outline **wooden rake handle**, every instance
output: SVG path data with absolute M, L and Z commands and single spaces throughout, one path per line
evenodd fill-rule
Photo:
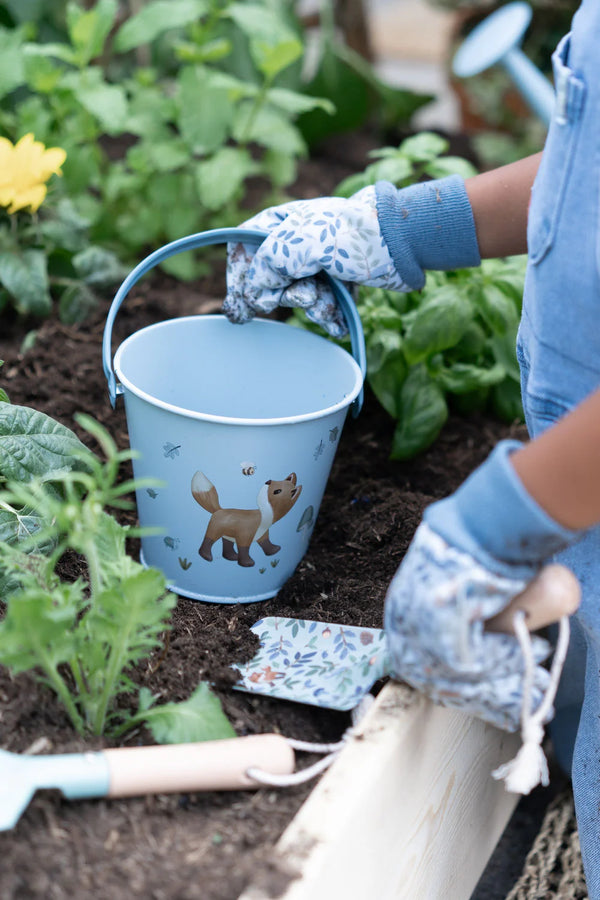
M 251 789 L 262 786 L 246 773 L 254 767 L 276 774 L 291 774 L 295 767 L 295 753 L 284 737 L 278 734 L 261 734 L 236 738 L 195 743 L 110 749 L 104 752 L 108 766 L 109 786 L 107 797 L 137 796 L 152 793 Z
M 525 613 L 528 630 L 532 632 L 556 622 L 564 616 L 571 616 L 579 606 L 581 598 L 581 590 L 578 580 L 568 568 L 559 564 L 549 564 L 540 571 L 523 592 L 513 598 L 509 605 L 498 614 L 486 622 L 486 631 L 514 633 L 513 622 L 514 613 L 520 610 Z

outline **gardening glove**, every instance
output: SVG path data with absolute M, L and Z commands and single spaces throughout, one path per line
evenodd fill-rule
M 525 491 L 508 457 L 521 444 L 504 440 L 453 495 L 429 507 L 386 596 L 385 626 L 393 674 L 428 695 L 435 702 L 460 709 L 510 732 L 518 729 L 522 707 L 524 663 L 521 648 L 515 635 L 485 631 L 485 621 L 498 613 L 531 581 L 546 559 L 580 536 L 554 522 Z M 540 664 L 552 650 L 548 642 L 535 635 L 531 637 L 535 663 L 532 710 L 538 709 L 549 680 L 548 672 Z
M 278 306 L 303 308 L 309 319 L 324 327 L 332 336 L 341 337 L 347 329 L 330 287 L 318 273 L 325 272 L 341 281 L 404 292 L 421 289 L 425 284 L 425 269 L 448 269 L 479 265 L 480 258 L 472 212 L 463 181 L 459 176 L 415 184 L 400 191 L 387 181 L 365 187 L 347 199 L 332 197 L 296 201 L 266 209 L 240 226 L 268 232 L 261 246 L 238 244 L 228 246 L 227 296 L 222 310 L 232 321 L 241 323 L 250 320 L 257 312 L 270 313 Z

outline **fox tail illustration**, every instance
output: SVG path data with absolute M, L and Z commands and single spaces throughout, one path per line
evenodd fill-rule
M 191 491 L 194 498 L 199 505 L 208 512 L 212 514 L 216 512 L 221 508 L 217 491 L 213 484 L 210 481 L 201 471 L 197 471 L 192 478 L 191 487 Z

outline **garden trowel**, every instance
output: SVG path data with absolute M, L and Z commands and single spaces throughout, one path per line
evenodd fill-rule
M 283 736 L 276 734 L 263 734 L 244 737 L 196 743 L 111 749 L 95 752 L 48 755 L 22 755 L 0 750 L 0 831 L 13 829 L 37 789 L 57 789 L 68 799 L 129 797 L 147 794 L 215 790 L 235 790 L 261 787 L 262 783 L 250 776 L 249 771 L 257 769 L 271 774 L 288 775 L 294 771 L 295 755 L 290 743 Z
M 239 690 L 336 710 L 353 710 L 377 681 L 390 674 L 391 670 L 384 630 L 293 618 L 271 616 L 258 620 L 251 629 L 260 639 L 260 649 L 249 662 L 236 667 L 240 677 L 234 688 Z M 529 631 L 535 631 L 557 621 L 564 615 L 570 615 L 577 609 L 580 599 L 579 583 L 571 571 L 560 565 L 552 564 L 545 567 L 519 596 L 496 616 L 486 622 L 486 631 L 513 632 L 513 615 L 520 610 L 524 612 Z

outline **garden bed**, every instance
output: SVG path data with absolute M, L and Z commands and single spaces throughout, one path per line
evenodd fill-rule
M 476 414 L 469 418 L 452 416 L 435 446 L 414 461 L 401 463 L 388 461 L 393 424 L 368 392 L 360 418 L 347 422 L 306 558 L 277 597 L 264 603 L 240 606 L 215 606 L 181 598 L 173 615 L 173 629 L 163 647 L 134 676 L 163 699 L 186 699 L 201 679 L 212 682 L 238 735 L 275 731 L 303 740 L 337 741 L 349 725 L 349 715 L 233 692 L 230 664 L 250 658 L 256 647 L 249 627 L 262 615 L 294 616 L 380 628 L 385 590 L 409 543 L 426 504 L 452 491 L 502 437 L 523 433 Z M 278 839 L 312 789 L 310 784 L 283 790 L 150 797 L 123 801 L 66 802 L 50 793 L 36 796 L 14 831 L 0 835 L 0 878 L 2 898 L 32 897 L 191 898 L 234 900 L 268 864 Z M 40 325 L 32 349 L 20 352 L 28 323 L 9 322 L 0 336 L 0 381 L 13 403 L 36 407 L 72 428 L 75 412 L 86 411 L 106 426 L 121 447 L 129 446 L 122 404 L 113 413 L 108 402 L 99 351 L 109 296 L 85 325 L 65 326 L 53 318 Z M 68 752 L 84 748 L 51 694 L 24 675 L 12 679 L 0 670 L 0 747 L 11 751 Z M 118 319 L 117 341 L 148 323 L 180 315 L 218 310 L 223 292 L 223 266 L 217 262 L 212 276 L 195 285 L 184 285 L 160 275 L 135 287 Z M 347 172 L 339 161 L 328 170 L 313 162 L 306 166 L 304 197 L 327 193 Z M 149 743 L 149 736 L 139 731 L 128 736 L 128 744 Z

